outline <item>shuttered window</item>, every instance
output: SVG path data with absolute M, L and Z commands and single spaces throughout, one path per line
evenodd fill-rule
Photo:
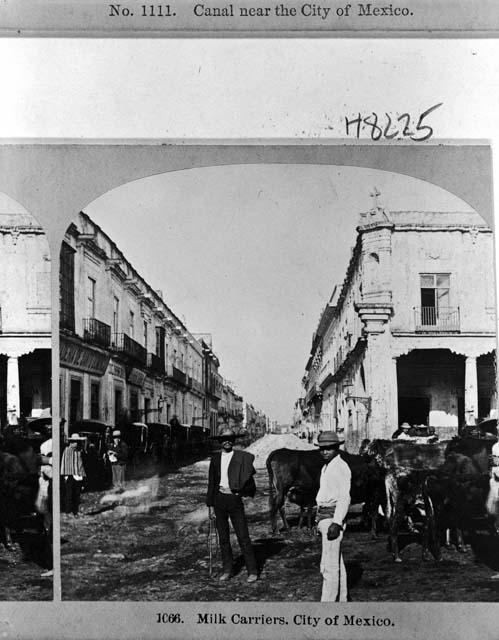
M 67 243 L 63 242 L 60 255 L 60 328 L 69 330 L 74 332 L 75 326 L 74 299 L 74 250 Z

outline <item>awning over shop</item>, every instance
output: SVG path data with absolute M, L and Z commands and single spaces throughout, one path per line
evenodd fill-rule
M 60 364 L 65 367 L 72 368 L 96 375 L 101 376 L 105 373 L 110 359 L 110 354 L 75 341 L 66 336 L 61 336 L 60 343 Z

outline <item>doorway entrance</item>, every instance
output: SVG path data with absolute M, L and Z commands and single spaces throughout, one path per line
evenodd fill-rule
M 417 425 L 421 424 L 425 425 L 429 425 L 430 401 L 429 397 L 422 396 L 420 397 L 398 397 L 398 409 L 399 425 L 406 422 L 412 425 Z

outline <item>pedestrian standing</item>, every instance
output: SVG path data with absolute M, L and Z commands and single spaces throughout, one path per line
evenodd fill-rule
M 341 549 L 341 545 L 344 533 L 346 518 L 350 504 L 351 476 L 350 468 L 340 456 L 340 445 L 344 443 L 335 432 L 321 432 L 318 437 L 318 444 L 321 455 L 325 463 L 321 471 L 319 492 L 316 497 L 318 530 L 322 537 L 322 552 L 320 568 L 323 578 L 321 601 L 326 602 L 347 602 L 347 577 Z
M 108 450 L 108 457 L 111 463 L 113 488 L 118 489 L 124 489 L 125 483 L 126 464 L 127 464 L 129 453 L 128 445 L 122 440 L 120 430 L 115 430 L 112 435 L 113 437 L 113 441 Z
M 405 422 L 400 425 L 400 427 L 392 434 L 391 439 L 394 440 L 413 440 L 412 432 L 413 430 L 410 424 Z
M 75 432 L 68 440 L 68 444 L 62 453 L 60 474 L 61 476 L 61 484 L 63 503 L 63 511 L 66 513 L 71 513 L 78 518 L 81 492 L 86 475 L 83 463 L 82 453 L 83 445 L 86 439 Z
M 41 463 L 39 485 L 39 491 L 37 501 L 37 507 L 39 512 L 43 514 L 44 526 L 50 551 L 50 555 L 48 564 L 49 568 L 41 574 L 41 577 L 47 578 L 53 576 L 53 556 L 52 545 L 53 529 L 52 506 L 52 486 L 53 470 L 52 465 L 53 461 L 52 456 L 53 452 L 52 435 L 52 425 L 47 425 L 48 437 L 40 446 L 40 461 Z
M 209 509 L 209 517 L 215 520 L 221 551 L 223 567 L 223 572 L 219 579 L 224 582 L 233 576 L 233 555 L 230 540 L 229 518 L 231 522 L 244 558 L 248 575 L 247 582 L 255 582 L 258 578 L 258 570 L 255 556 L 250 537 L 242 498 L 245 496 L 254 497 L 256 490 L 254 478 L 255 470 L 253 465 L 254 456 L 248 452 L 233 449 L 234 443 L 237 436 L 234 431 L 225 425 L 216 439 L 221 443 L 222 451 L 214 454 L 211 460 L 209 470 L 208 489 L 206 503 Z
M 53 451 L 52 438 L 52 426 L 48 424 L 47 429 L 49 433 L 49 437 L 40 445 L 40 463 L 41 461 L 39 484 L 39 490 L 37 500 L 37 507 L 39 512 L 43 514 L 45 531 L 51 536 L 52 530 L 52 455 Z
M 499 442 L 496 442 L 492 447 L 491 453 L 492 457 L 492 466 L 490 472 L 490 477 L 489 492 L 487 500 L 487 510 L 493 521 L 496 534 L 499 533 Z M 492 575 L 490 579 L 499 580 L 499 573 Z

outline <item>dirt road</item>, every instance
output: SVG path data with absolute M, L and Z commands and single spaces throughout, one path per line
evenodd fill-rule
M 0 545 L 0 574 L 2 578 L 0 582 L 0 601 L 33 601 L 52 600 L 53 596 L 52 576 L 42 576 L 47 570 L 47 565 L 39 561 L 45 551 L 45 545 L 38 534 L 26 531 L 21 535 L 14 538 L 13 550 L 8 550 Z
M 220 556 L 215 558 L 216 573 L 209 577 L 207 509 L 204 504 L 208 463 L 203 461 L 160 477 L 127 483 L 125 494 L 84 493 L 80 518 L 63 515 L 61 556 L 63 600 L 204 601 L 316 601 L 320 600 L 321 578 L 319 573 L 320 541 L 307 531 L 296 529 L 297 517 L 291 517 L 291 523 L 295 525 L 290 534 L 270 537 L 267 510 L 268 491 L 266 472 L 257 471 L 257 497 L 247 502 L 248 521 L 261 571 L 261 578 L 257 583 L 247 584 L 245 571 L 239 558 L 237 575 L 229 582 L 219 583 L 216 576 L 220 567 Z M 387 551 L 385 534 L 375 541 L 361 527 L 355 512 L 351 514 L 343 547 L 352 601 L 499 601 L 499 581 L 489 580 L 499 569 L 497 547 L 490 548 L 491 538 L 475 540 L 475 550 L 461 554 L 453 549 L 443 549 L 443 562 L 421 561 L 421 549 L 417 543 L 407 544 L 402 552 L 403 564 L 395 565 Z M 411 542 L 407 533 L 405 542 Z M 237 541 L 233 549 L 238 552 Z

